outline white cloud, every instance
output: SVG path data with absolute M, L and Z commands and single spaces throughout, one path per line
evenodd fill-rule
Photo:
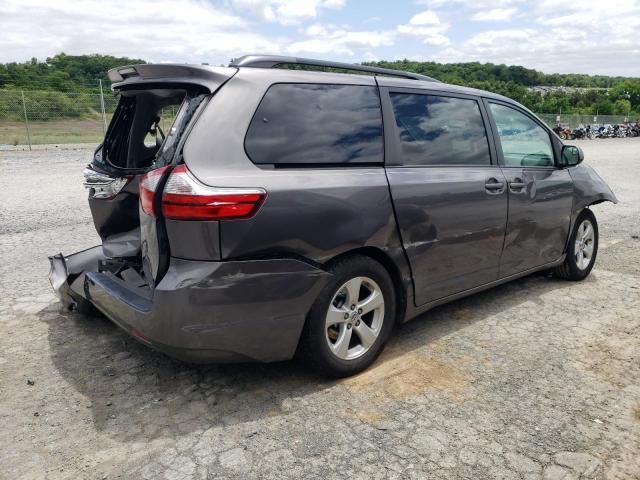
M 511 20 L 513 16 L 517 13 L 518 9 L 514 7 L 510 8 L 499 8 L 487 10 L 480 11 L 474 14 L 471 18 L 474 21 L 507 21 Z
M 467 40 L 466 45 L 476 47 L 479 49 L 487 49 L 488 52 L 492 49 L 506 49 L 513 48 L 513 46 L 510 42 L 521 40 L 525 40 L 533 38 L 539 33 L 534 30 L 530 29 L 506 29 L 502 30 L 491 30 L 476 35 Z
M 320 9 L 341 9 L 345 4 L 345 0 L 232 0 L 232 5 L 237 11 L 249 13 L 260 20 L 271 22 L 277 22 L 283 25 L 296 25 L 307 20 L 317 17 Z
M 409 24 L 417 26 L 436 26 L 440 25 L 440 20 L 438 16 L 435 12 L 430 10 L 426 10 L 415 15 L 410 19 Z
M 416 4 L 429 6 L 431 8 L 452 7 L 457 9 L 462 8 L 478 9 L 497 8 L 521 3 L 525 0 L 417 0 Z
M 393 45 L 395 36 L 395 32 L 383 31 L 353 31 L 347 27 L 332 25 L 315 24 L 306 28 L 305 32 L 309 38 L 295 41 L 286 47 L 286 52 L 294 54 L 302 53 L 323 54 L 333 53 L 337 55 L 341 55 L 354 56 L 358 50 L 376 48 Z
M 422 55 L 427 59 L 447 62 L 470 61 L 516 64 L 551 72 L 574 72 L 628 75 L 640 75 L 640 0 L 617 0 L 613 3 L 594 0 L 571 2 L 562 0 L 425 0 L 423 9 L 399 25 L 364 2 L 352 2 L 351 8 L 342 10 L 346 0 L 85 0 L 0 0 L 0 62 L 23 61 L 33 57 L 41 59 L 63 51 L 69 54 L 99 53 L 142 58 L 153 61 L 228 63 L 229 59 L 246 53 L 317 54 L 336 60 L 357 61 L 374 58 L 390 59 Z M 486 25 L 472 21 L 502 21 L 501 29 L 486 29 Z
M 77 1 L 67 0 L 23 0 L 19 1 L 4 1 L 0 18 L 0 30 L 2 34 L 2 47 L 0 51 L 0 61 L 13 61 L 36 57 L 41 59 L 62 52 L 71 54 L 106 53 L 118 56 L 127 56 L 159 62 L 170 61 L 208 62 L 213 64 L 227 63 L 230 58 L 240 53 L 261 51 L 278 53 L 281 49 L 282 40 L 266 37 L 253 31 L 244 19 L 209 3 L 196 0 L 140 0 L 133 2 L 125 0 L 88 0 L 82 2 L 81 8 Z
M 426 10 L 415 15 L 409 20 L 408 24 L 402 24 L 397 26 L 397 32 L 402 35 L 407 36 L 420 38 L 424 44 L 432 46 L 444 46 L 450 44 L 449 40 L 443 33 L 448 29 L 448 25 L 443 24 L 438 16 L 434 11 Z

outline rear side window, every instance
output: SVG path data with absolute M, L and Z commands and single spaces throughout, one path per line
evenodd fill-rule
M 269 88 L 256 111 L 248 130 L 245 141 L 245 150 L 255 164 L 295 165 L 314 164 L 366 164 L 383 162 L 383 137 L 381 107 L 376 87 L 365 86 L 315 84 L 275 84 Z
M 400 142 L 401 164 L 417 166 L 424 165 L 490 165 L 490 157 L 488 141 L 479 106 L 476 100 L 421 94 L 390 93 Z

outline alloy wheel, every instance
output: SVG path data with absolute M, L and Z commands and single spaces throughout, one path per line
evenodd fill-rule
M 382 291 L 378 284 L 370 278 L 361 276 L 353 278 L 342 285 L 336 292 L 331 301 L 326 315 L 325 328 L 326 340 L 331 351 L 335 356 L 343 360 L 352 360 L 360 357 L 369 351 L 382 331 L 385 303 Z
M 595 232 L 592 223 L 588 220 L 584 220 L 578 227 L 575 240 L 574 254 L 577 267 L 581 270 L 585 270 L 590 265 L 594 252 Z

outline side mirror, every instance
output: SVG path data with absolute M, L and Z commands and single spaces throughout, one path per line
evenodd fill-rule
M 584 154 L 581 148 L 576 146 L 566 145 L 562 149 L 562 158 L 564 166 L 570 167 L 580 164 L 584 159 Z

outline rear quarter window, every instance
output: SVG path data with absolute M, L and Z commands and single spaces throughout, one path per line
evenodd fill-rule
M 270 87 L 259 105 L 249 126 L 245 140 L 245 149 L 252 161 L 257 164 L 292 165 L 355 164 L 374 164 L 383 162 L 383 134 L 381 109 L 377 88 L 372 86 L 313 84 L 275 84 Z

